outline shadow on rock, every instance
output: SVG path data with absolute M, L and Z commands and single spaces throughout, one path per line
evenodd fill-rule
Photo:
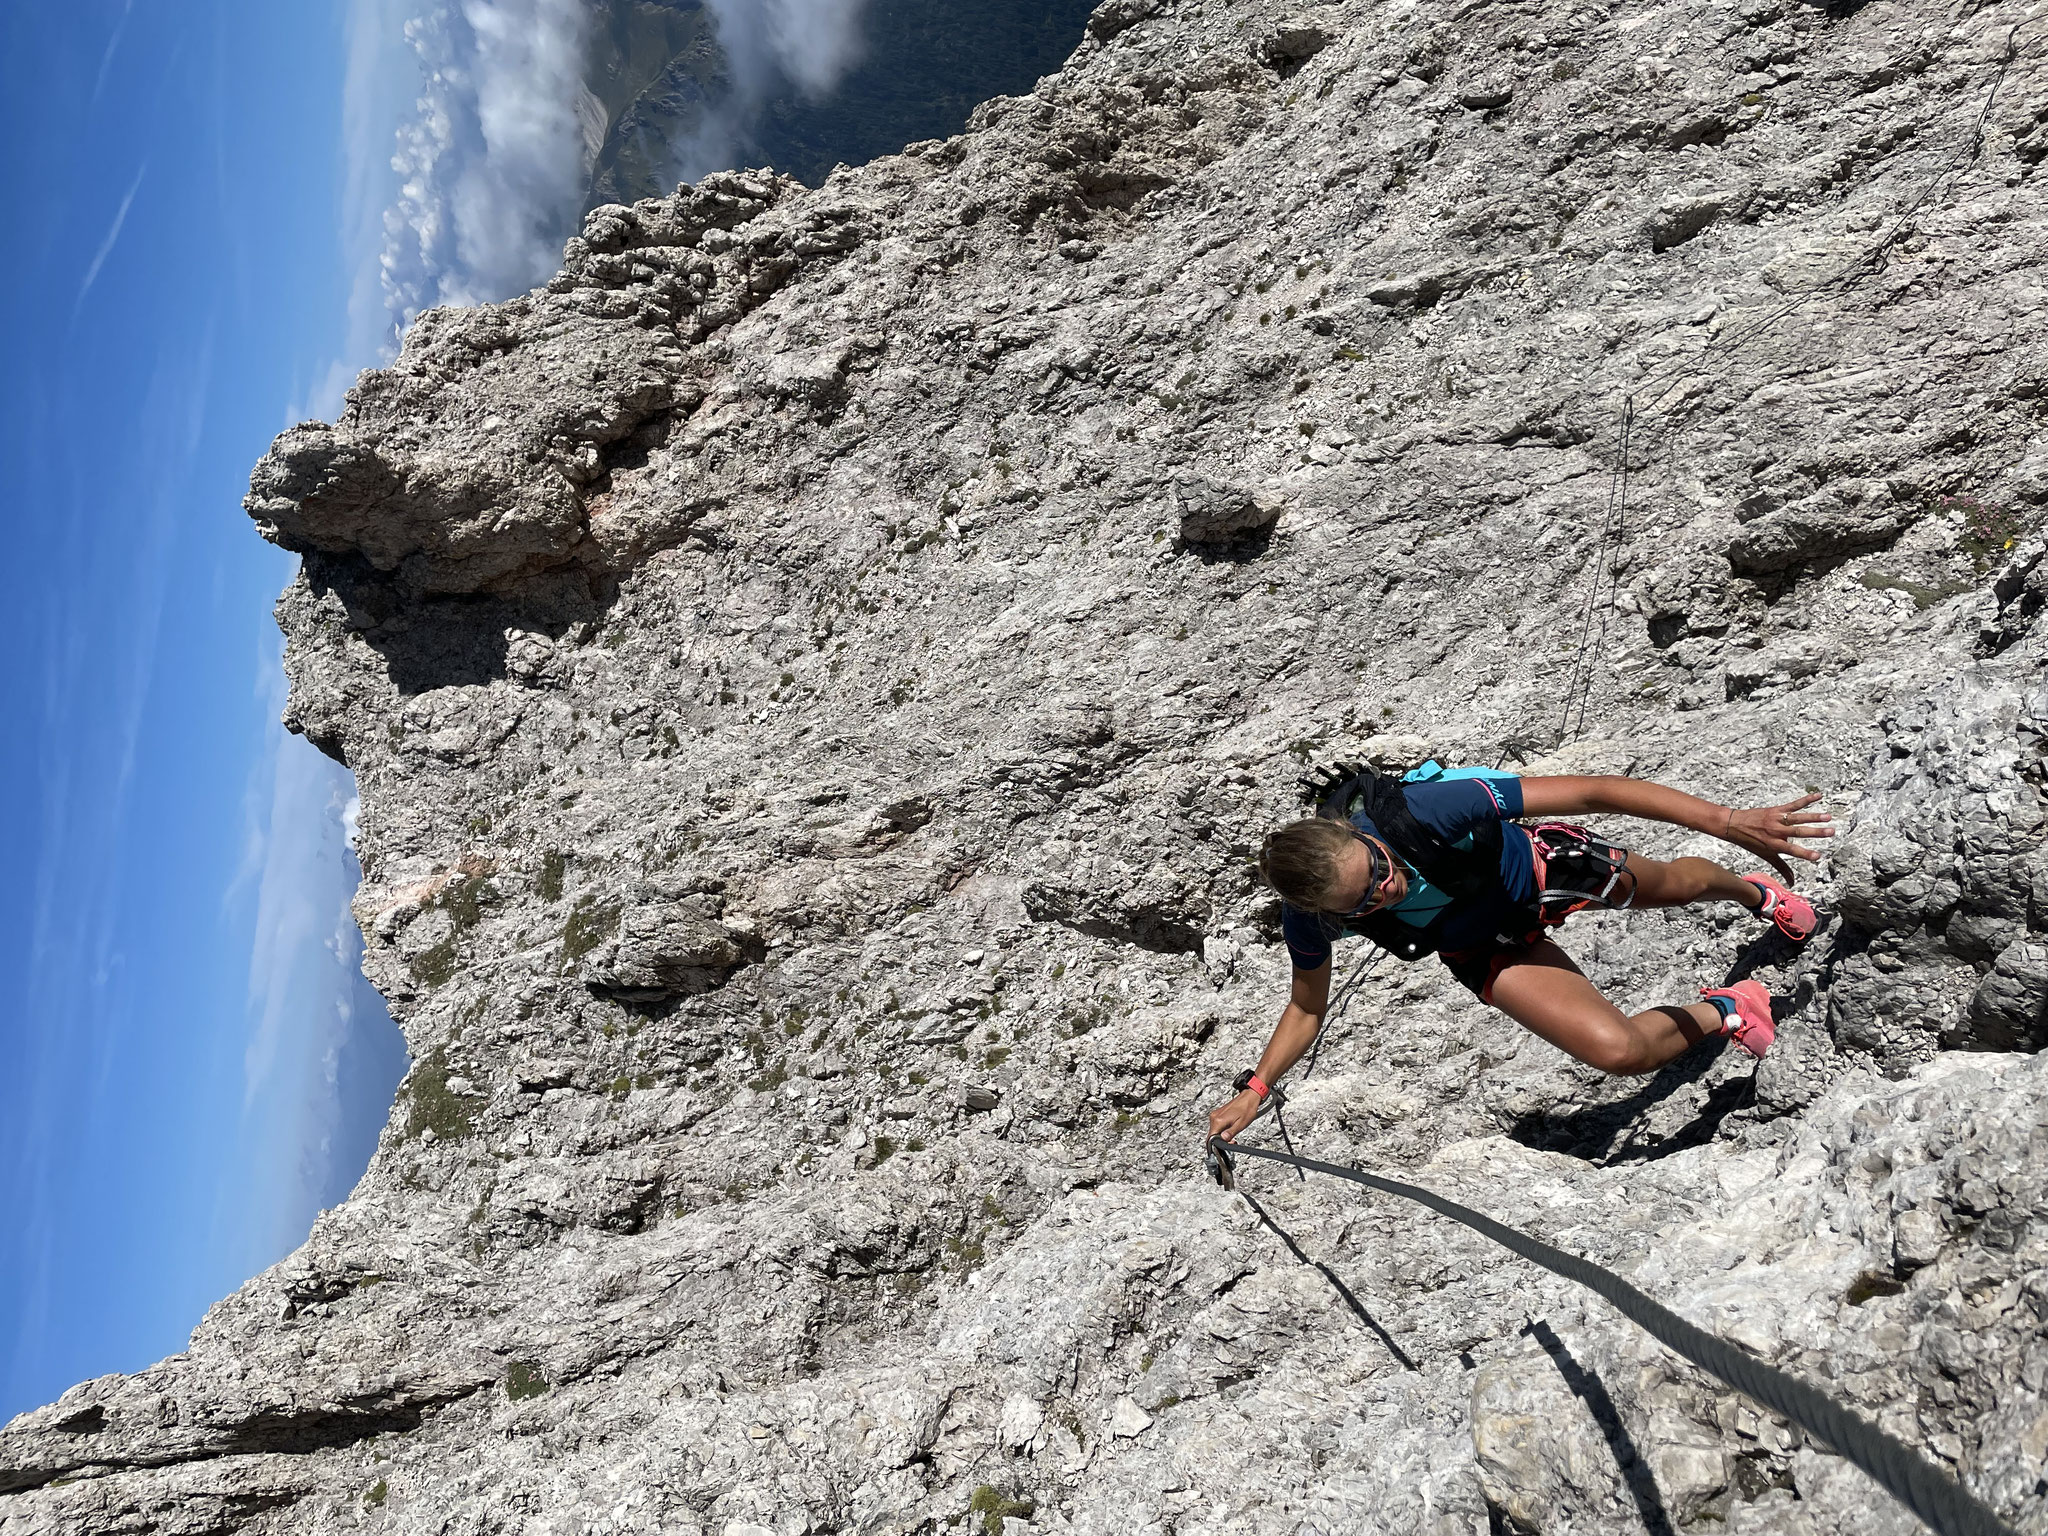
M 1791 961 L 1801 948 L 1772 927 L 1748 943 L 1732 962 L 1719 986 L 1728 987 L 1748 977 L 1764 966 L 1781 966 Z M 1774 1013 L 1780 1012 L 1780 1000 L 1774 998 Z
M 1177 551 L 1195 556 L 1206 565 L 1232 564 L 1239 565 L 1248 564 L 1261 558 L 1272 544 L 1277 529 L 1270 524 L 1232 537 L 1209 540 L 1198 540 L 1184 537 L 1177 541 Z
M 1561 1152 L 1600 1164 L 1656 1160 L 1714 1140 L 1727 1117 L 1750 1102 L 1754 1093 L 1753 1076 L 1744 1076 L 1716 1084 L 1707 1091 L 1697 1113 L 1674 1130 L 1660 1132 L 1650 1124 L 1649 1111 L 1699 1082 L 1718 1063 L 1727 1047 L 1726 1038 L 1717 1036 L 1686 1052 L 1625 1097 L 1560 1113 L 1547 1110 L 1520 1117 L 1506 1134 L 1534 1150 Z
M 1415 1372 L 1420 1368 L 1387 1331 L 1367 1310 L 1341 1278 L 1328 1265 L 1310 1258 L 1289 1233 L 1277 1224 L 1258 1201 L 1240 1188 L 1239 1192 L 1263 1225 L 1275 1234 L 1296 1260 L 1315 1269 L 1325 1278 L 1354 1317 L 1374 1333 L 1403 1368 Z
M 1543 1321 L 1531 1320 L 1522 1331 L 1535 1339 L 1554 1362 L 1570 1391 L 1585 1403 L 1610 1446 L 1624 1482 L 1639 1511 L 1645 1531 L 1651 1536 L 1675 1536 L 1675 1530 L 1653 1477 L 1600 1378 L 1580 1365 L 1561 1339 Z
M 407 697 L 447 687 L 484 685 L 510 676 L 530 685 L 544 684 L 559 644 L 580 628 L 585 636 L 602 622 L 617 595 L 616 584 L 577 567 L 558 568 L 527 577 L 505 591 L 476 595 L 420 596 L 408 591 L 402 573 L 379 572 L 361 557 L 314 554 L 305 556 L 305 581 L 317 596 L 334 598 L 344 606 L 348 625 L 384 658 L 393 686 Z

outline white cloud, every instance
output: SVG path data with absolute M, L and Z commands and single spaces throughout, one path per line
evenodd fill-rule
M 690 181 L 749 157 L 751 135 L 768 100 L 786 86 L 813 98 L 826 95 L 860 59 L 865 48 L 861 25 L 867 0 L 707 0 L 728 65 L 732 86 L 729 97 L 708 107 L 702 125 L 687 143 L 677 146 L 681 177 Z
M 401 326 L 426 307 L 495 301 L 528 289 L 556 270 L 562 241 L 577 228 L 585 185 L 603 129 L 602 113 L 583 86 L 586 10 L 582 0 L 448 0 L 406 20 L 402 31 L 417 57 L 424 84 L 411 118 L 398 126 L 391 162 L 400 182 L 384 217 L 381 271 L 386 310 Z
M 608 126 L 603 108 L 584 85 L 589 0 L 351 0 L 344 105 L 346 237 L 356 273 L 348 357 L 308 384 L 294 408 L 331 420 L 357 370 L 390 361 L 404 326 L 430 306 L 495 302 L 527 291 L 557 270 L 562 242 L 578 228 L 592 169 Z M 816 97 L 831 91 L 862 56 L 865 0 L 707 0 L 728 65 L 730 91 L 710 107 L 689 142 L 675 146 L 679 173 L 689 180 L 750 158 L 753 132 L 767 103 L 786 89 Z
M 302 1036 L 331 1010 L 327 999 L 352 991 L 352 975 L 338 965 L 334 938 L 337 921 L 346 921 L 355 878 L 341 814 L 354 793 L 348 773 L 275 725 L 259 772 L 270 782 L 255 786 L 258 832 L 255 931 L 247 988 L 253 1024 L 245 1056 L 245 1100 L 252 1103 L 268 1089 L 289 1044 L 294 1051 L 311 1048 Z
M 74 314 L 80 308 L 117 243 L 130 210 L 148 172 L 148 164 L 145 160 L 119 207 L 108 231 L 87 270 L 74 303 Z
M 90 100 L 91 104 L 96 104 L 105 89 L 111 67 L 132 15 L 134 0 L 125 0 L 121 14 L 111 34 L 98 69 Z
M 763 90 L 780 76 L 811 96 L 825 94 L 859 59 L 863 48 L 859 27 L 866 0 L 708 0 L 730 68 L 746 90 Z
M 245 805 L 250 824 L 237 900 L 254 893 L 254 931 L 247 986 L 249 1025 L 243 1060 L 243 1143 L 263 1153 L 237 1197 L 249 1209 L 219 1213 L 216 1226 L 226 1240 L 245 1244 L 247 1265 L 258 1268 L 300 1243 L 318 1209 L 337 1200 L 360 1173 L 390 1107 L 390 1094 L 404 1065 L 403 1043 L 361 973 L 361 940 L 348 905 L 359 880 L 352 835 L 357 799 L 351 774 L 273 722 L 262 758 L 254 765 Z M 274 703 L 282 699 L 285 685 L 279 657 L 271 653 L 258 688 Z

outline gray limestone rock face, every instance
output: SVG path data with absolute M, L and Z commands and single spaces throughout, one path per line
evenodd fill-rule
M 1597 986 L 1633 1009 L 1752 975 L 1774 994 L 1780 1038 L 1764 1060 L 1704 1047 L 1645 1080 L 1603 1077 L 1478 1004 L 1433 962 L 1371 971 L 1290 1088 L 1296 1147 L 1397 1172 L 1619 1270 L 1646 1293 L 1822 1387 L 1940 1461 L 2021 1532 L 2048 1533 L 2048 1082 L 2042 515 L 2048 511 L 2048 278 L 2038 49 L 2012 0 L 1957 15 L 1901 6 L 1328 7 L 1110 0 L 1061 72 L 977 110 L 968 130 L 802 187 L 755 171 L 593 213 L 546 286 L 501 306 L 426 315 L 333 424 L 294 427 L 255 470 L 248 511 L 304 565 L 282 600 L 292 727 L 353 768 L 360 790 L 364 958 L 414 1057 L 371 1168 L 296 1253 L 211 1309 L 182 1355 L 75 1389 L 0 1430 L 0 1531 L 1159 1532 L 1902 1532 L 1914 1527 L 1864 1476 L 1563 1283 L 1405 1204 L 1253 1168 L 1230 1196 L 1202 1174 L 1204 1117 L 1267 1038 L 1290 978 L 1274 904 L 1249 867 L 1307 763 L 1338 756 L 1651 777 L 1730 805 L 1823 795 L 1843 833 L 1799 878 L 1826 920 L 1802 948 L 1730 906 L 1575 917 L 1562 940 Z M 1595 829 L 1644 853 L 1747 859 L 1704 835 L 1609 821 Z
M 718 922 L 724 903 L 714 894 L 687 894 L 667 900 L 668 892 L 657 889 L 635 899 L 622 899 L 614 935 L 588 957 L 584 973 L 591 989 L 642 1004 L 717 988 L 745 956 L 749 935 Z M 687 882 L 685 892 L 698 882 Z

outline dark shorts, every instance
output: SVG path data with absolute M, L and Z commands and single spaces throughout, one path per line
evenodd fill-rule
M 1526 958 L 1546 937 L 1539 929 L 1522 942 L 1511 944 L 1497 944 L 1483 948 L 1440 953 L 1439 958 L 1454 977 L 1484 1003 L 1493 1004 L 1492 988 L 1502 970 Z
M 1492 988 L 1503 970 L 1528 958 L 1532 951 L 1547 939 L 1546 928 L 1560 926 L 1571 912 L 1596 904 L 1626 906 L 1633 897 L 1632 876 L 1626 885 L 1627 900 L 1614 900 L 1620 892 L 1610 887 L 1613 862 L 1626 863 L 1627 849 L 1589 836 L 1581 830 L 1550 822 L 1532 834 L 1532 856 L 1538 858 L 1538 887 L 1548 895 L 1575 892 L 1594 900 L 1574 905 L 1567 898 L 1549 903 L 1555 915 L 1546 914 L 1541 925 L 1519 939 L 1471 949 L 1441 952 L 1439 957 L 1455 978 L 1483 1002 L 1492 1005 Z

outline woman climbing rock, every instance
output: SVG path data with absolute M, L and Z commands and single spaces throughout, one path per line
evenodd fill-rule
M 1343 766 L 1316 781 L 1317 814 L 1268 835 L 1258 858 L 1259 873 L 1283 899 L 1283 931 L 1293 966 L 1291 997 L 1254 1071 L 1240 1077 L 1237 1095 L 1210 1115 L 1210 1135 L 1235 1136 L 1316 1038 L 1329 1003 L 1333 939 L 1357 933 L 1408 961 L 1434 953 L 1472 993 L 1582 1062 L 1617 1075 L 1652 1072 L 1711 1034 L 1725 1034 L 1759 1058 L 1775 1038 L 1769 995 L 1755 980 L 1701 990 L 1701 1001 L 1626 1014 L 1602 995 L 1545 931 L 1584 907 L 1672 907 L 1712 901 L 1734 901 L 1801 943 L 1815 931 L 1814 908 L 1791 890 L 1788 858 L 1818 859 L 1801 841 L 1833 836 L 1829 813 L 1808 810 L 1818 795 L 1755 810 L 1724 807 L 1655 783 L 1618 776 L 1531 777 L 1475 772 L 1398 780 Z M 1709 833 L 1766 859 L 1784 880 L 1763 872 L 1739 876 L 1706 858 L 1659 861 L 1605 842 L 1556 818 L 1586 814 L 1629 815 Z

